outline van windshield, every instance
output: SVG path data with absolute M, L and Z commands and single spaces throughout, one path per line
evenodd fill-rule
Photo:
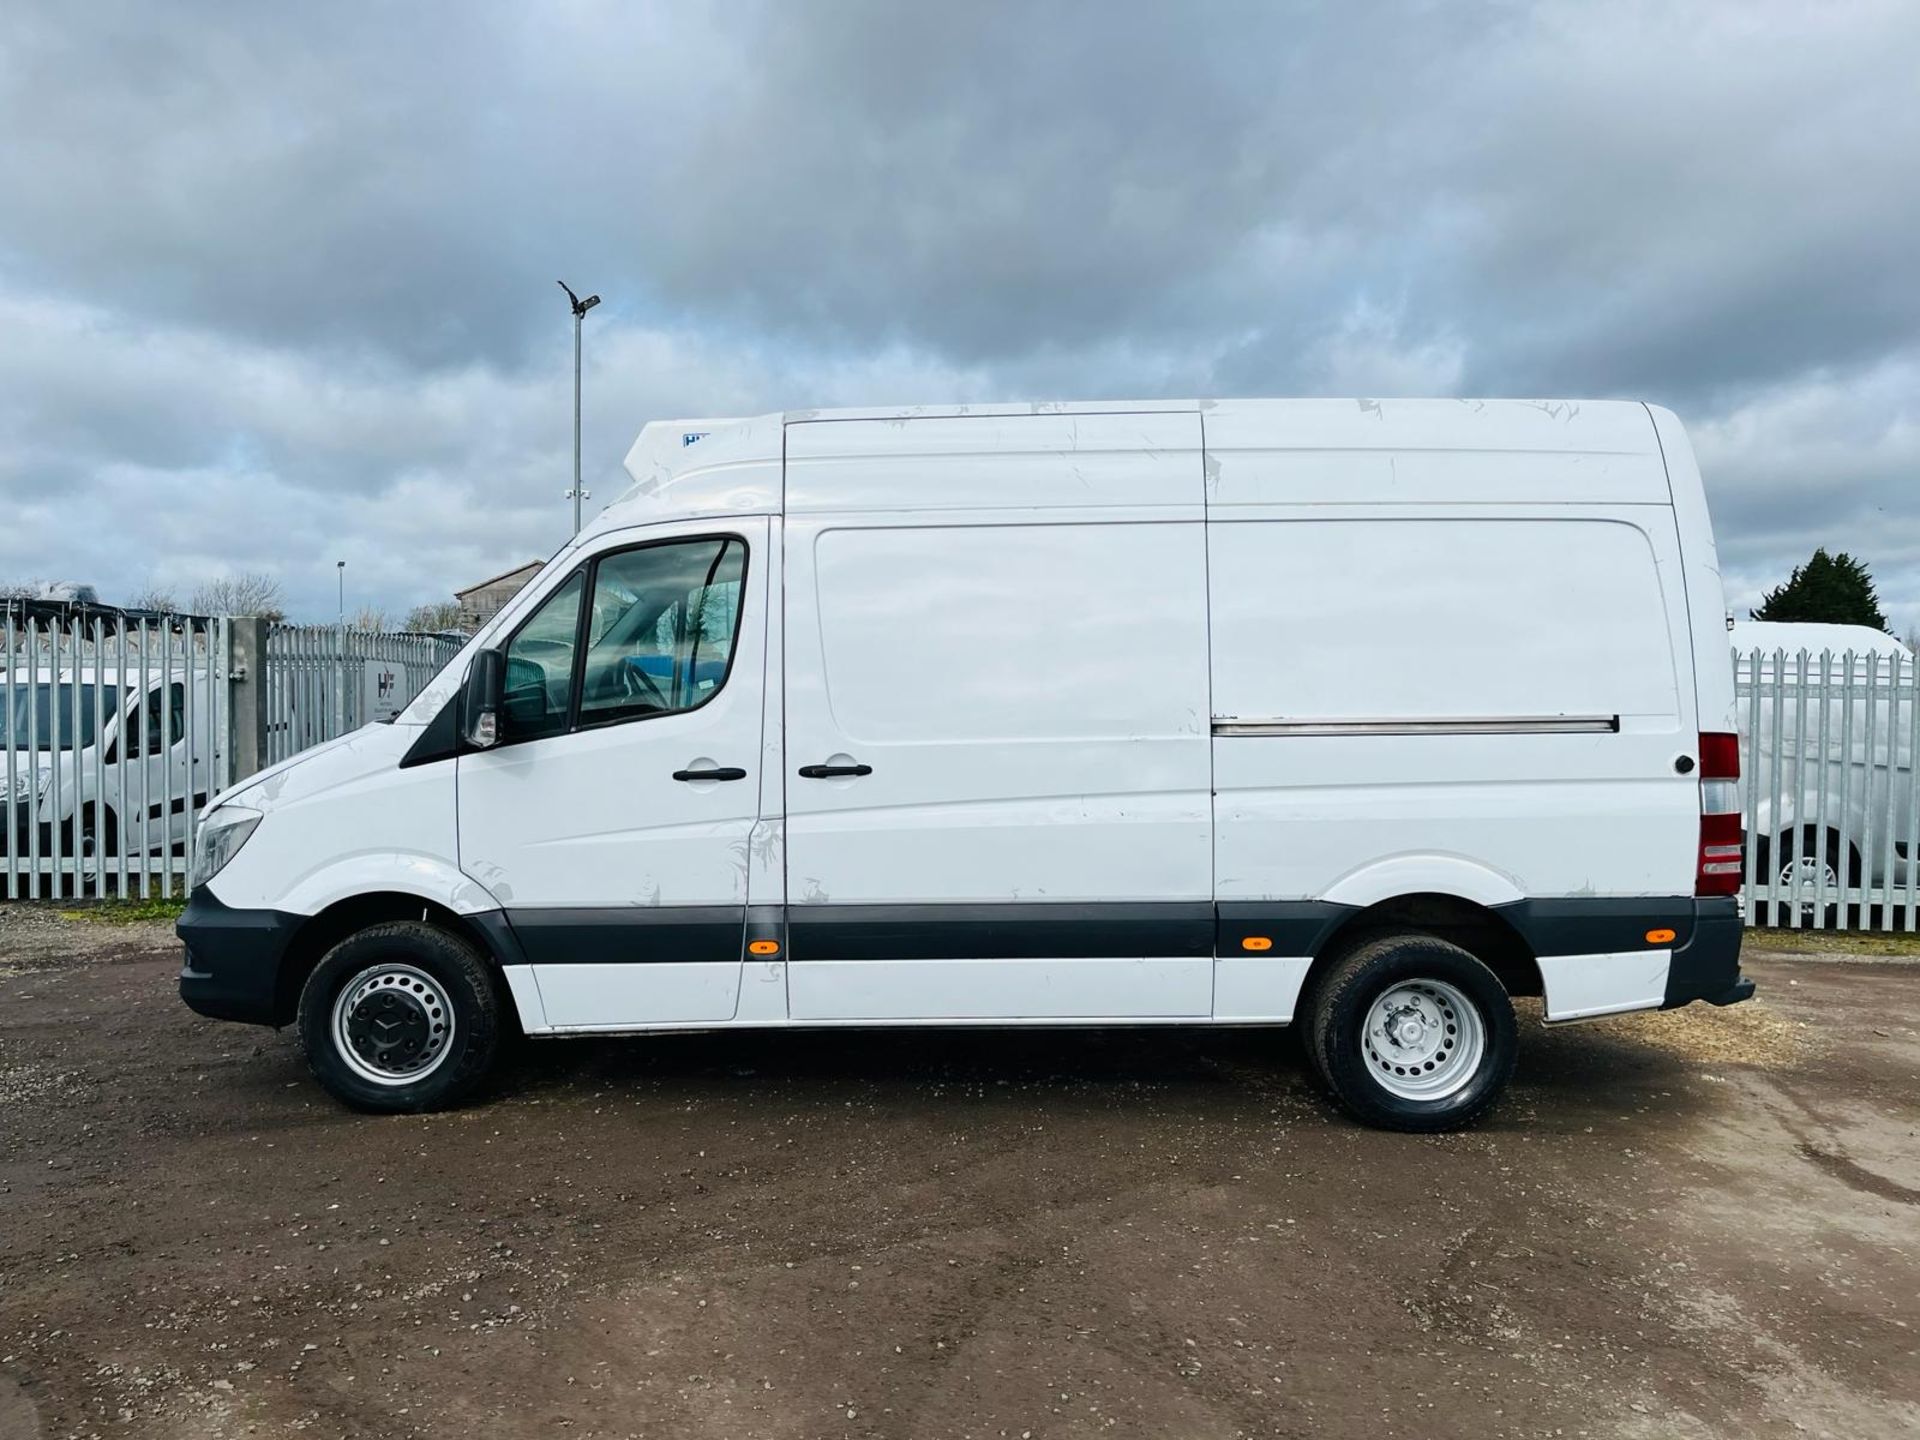
M 74 750 L 76 704 L 78 708 L 79 749 L 95 742 L 95 708 L 97 700 L 103 719 L 112 717 L 117 711 L 119 693 L 115 687 L 66 682 L 51 684 L 0 686 L 0 740 L 9 750 Z

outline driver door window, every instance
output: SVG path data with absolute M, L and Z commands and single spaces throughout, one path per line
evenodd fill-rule
M 550 596 L 506 645 L 503 739 L 521 741 L 629 720 L 695 710 L 719 692 L 728 672 L 737 631 L 746 563 L 746 545 L 736 537 L 706 537 L 643 546 L 602 556 L 591 569 L 591 599 L 581 614 L 589 572 L 579 571 Z
M 581 726 L 688 711 L 706 703 L 725 681 L 733 650 L 746 555 L 744 543 L 726 536 L 639 547 L 602 558 L 595 569 L 579 716 Z

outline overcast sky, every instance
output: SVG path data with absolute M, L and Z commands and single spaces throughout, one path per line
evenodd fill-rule
M 619 459 L 646 419 L 840 404 L 1184 395 L 1622 395 L 1670 404 L 1689 425 L 1707 475 L 1731 601 L 1744 607 L 1820 542 L 1865 558 L 1903 635 L 1920 616 L 1920 4 L 1612 4 L 861 3 L 256 5 L 14 1 L 0 24 L 0 579 L 86 579 L 110 601 L 239 569 L 280 576 L 296 615 L 332 618 L 335 559 L 348 560 L 349 601 L 402 610 L 554 548 L 569 530 L 571 330 L 556 276 L 606 297 L 589 319 L 585 465 L 595 508 L 623 488 Z

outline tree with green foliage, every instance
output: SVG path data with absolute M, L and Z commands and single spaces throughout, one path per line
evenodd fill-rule
M 1749 612 L 1753 620 L 1863 625 L 1886 632 L 1889 626 L 1879 603 L 1872 578 L 1865 564 L 1842 552 L 1833 555 L 1818 547 L 1809 561 L 1793 570 L 1787 581 L 1764 594 L 1761 605 Z

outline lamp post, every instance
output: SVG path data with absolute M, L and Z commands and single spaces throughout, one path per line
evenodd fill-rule
M 586 495 L 582 488 L 581 470 L 582 323 L 586 312 L 601 302 L 597 294 L 581 299 L 562 281 L 557 281 L 568 296 L 574 321 L 574 391 L 573 486 L 567 493 L 573 505 L 573 533 L 577 534 L 582 527 L 582 502 Z
M 337 657 L 333 732 L 335 736 L 345 733 L 346 698 L 345 694 L 346 676 L 346 630 L 344 600 L 344 576 L 346 561 L 341 559 L 336 561 L 338 592 Z

